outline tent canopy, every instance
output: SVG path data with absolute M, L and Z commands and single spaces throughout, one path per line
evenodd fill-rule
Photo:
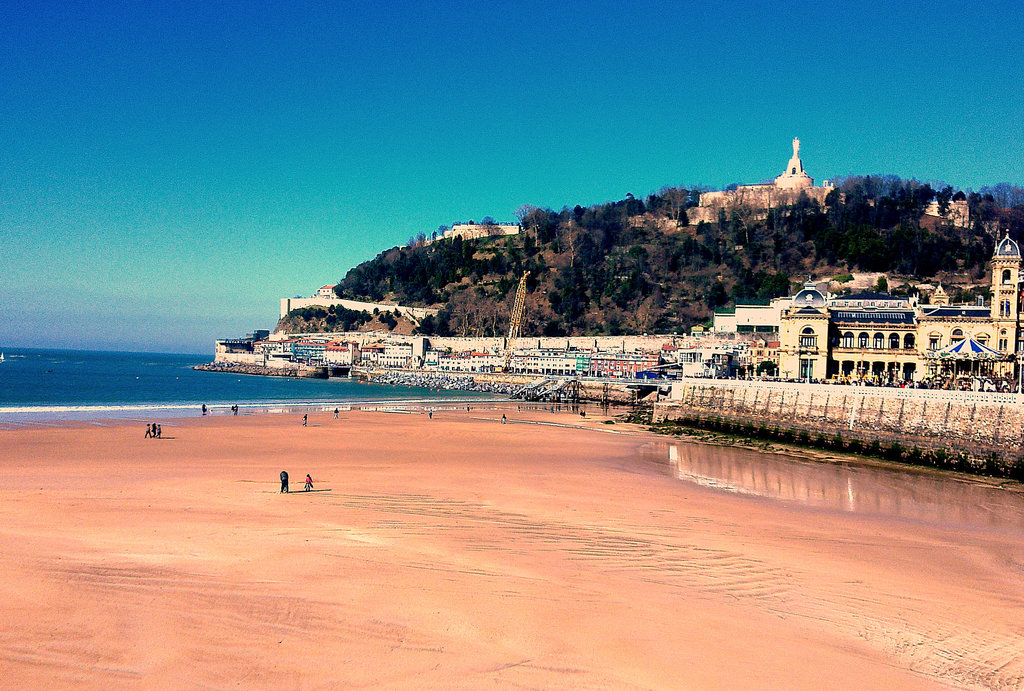
M 971 334 L 967 337 L 944 348 L 929 353 L 925 356 L 931 359 L 966 361 L 986 361 L 1007 360 L 1009 356 L 992 349 L 976 340 Z

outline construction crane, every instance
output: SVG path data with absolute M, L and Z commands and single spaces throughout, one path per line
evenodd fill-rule
M 525 304 L 526 288 L 526 282 L 531 272 L 527 271 L 523 275 L 519 282 L 512 311 L 506 345 L 503 371 L 508 372 L 511 364 L 514 343 L 519 336 L 521 331 L 522 321 Z

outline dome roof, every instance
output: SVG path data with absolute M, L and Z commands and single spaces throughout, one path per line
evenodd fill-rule
M 816 285 L 813 281 L 809 281 L 804 284 L 803 289 L 797 293 L 793 300 L 794 307 L 813 307 L 817 308 L 824 307 L 826 303 L 825 296 L 817 289 Z
M 1021 252 L 1018 244 L 1007 234 L 996 246 L 994 253 L 994 256 L 998 257 L 1002 256 L 1013 257 L 1021 257 Z

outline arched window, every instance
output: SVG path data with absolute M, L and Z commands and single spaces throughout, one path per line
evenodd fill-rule
M 813 328 L 809 326 L 802 329 L 800 339 L 800 348 L 815 348 L 817 338 Z
M 1011 271 L 1008 269 L 1004 269 L 1002 273 L 1002 284 L 1007 285 L 1011 283 Z
M 899 335 L 894 333 L 889 336 L 889 349 L 899 349 L 900 345 L 900 339 Z
M 868 346 L 869 340 L 869 335 L 865 332 L 861 332 L 858 337 L 858 347 L 865 350 Z
M 875 333 L 873 340 L 873 349 L 883 349 L 885 341 L 884 335 L 880 333 Z
M 842 339 L 842 348 L 854 348 L 854 334 L 851 332 L 844 332 Z
M 958 329 L 954 329 L 951 335 L 953 340 L 960 340 L 964 338 L 964 333 L 962 329 L 956 328 Z
M 907 333 L 904 338 L 904 349 L 913 349 L 915 346 L 915 338 L 913 334 Z

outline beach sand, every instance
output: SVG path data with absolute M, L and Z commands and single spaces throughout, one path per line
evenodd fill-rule
M 5 688 L 568 688 L 759 689 L 1019 687 L 1024 683 L 1024 535 L 840 513 L 716 491 L 682 482 L 653 460 L 664 441 L 569 413 L 517 412 L 513 405 L 503 426 L 498 409 L 450 410 L 427 415 L 374 412 L 313 413 L 306 429 L 295 414 L 169 420 L 161 440 L 144 439 L 141 423 L 0 430 L 3 481 L 0 490 L 0 677 Z M 291 473 L 292 494 L 278 493 L 280 470 Z M 300 492 L 307 471 L 320 492 Z

